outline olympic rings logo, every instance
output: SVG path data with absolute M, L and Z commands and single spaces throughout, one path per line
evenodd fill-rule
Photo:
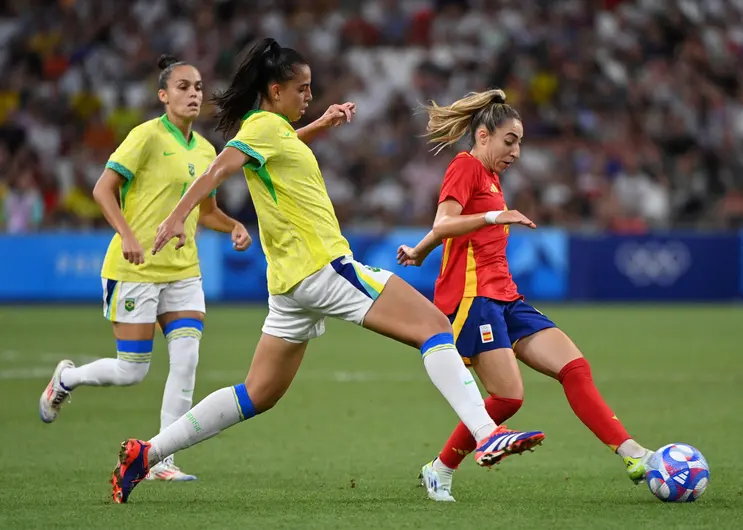
M 655 285 L 667 287 L 672 285 L 687 272 L 691 264 L 691 253 L 685 244 L 675 241 L 671 241 L 664 243 L 656 242 L 640 243 L 632 242 L 621 245 L 617 250 L 615 256 L 615 263 L 620 273 L 627 277 L 635 286 L 644 287 Z

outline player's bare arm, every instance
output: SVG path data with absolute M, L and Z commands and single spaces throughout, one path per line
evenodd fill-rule
M 297 130 L 298 137 L 305 143 L 309 143 L 315 139 L 321 132 L 329 128 L 338 126 L 344 123 L 350 123 L 356 112 L 356 107 L 355 103 L 349 102 L 341 104 L 334 104 L 330 106 L 322 116 L 313 122 L 306 126 Z
M 108 222 L 122 238 L 122 250 L 124 258 L 129 262 L 136 265 L 144 263 L 144 251 L 127 222 L 119 205 L 118 199 L 119 191 L 126 181 L 123 177 L 110 168 L 106 168 L 95 185 L 93 192 L 94 199 L 101 209 L 104 216 Z
M 397 256 L 398 264 L 405 266 L 421 266 L 429 254 L 442 243 L 442 240 L 437 238 L 435 233 L 431 230 L 427 234 L 415 247 L 410 247 L 406 245 L 400 245 Z
M 185 243 L 186 239 L 184 225 L 186 219 L 196 206 L 202 203 L 212 191 L 231 175 L 239 171 L 246 162 L 248 157 L 236 148 L 226 147 L 203 174 L 195 180 L 193 184 L 183 196 L 174 210 L 163 223 L 159 226 L 153 247 L 152 253 L 156 254 L 172 239 L 177 237 L 179 241 L 175 248 L 181 248 Z
M 456 201 L 450 199 L 439 204 L 432 231 L 437 239 L 441 240 L 468 234 L 488 225 L 499 224 L 499 225 L 520 224 L 533 229 L 537 227 L 532 221 L 516 210 L 494 211 L 468 215 L 461 215 L 463 206 Z
M 231 217 L 221 210 L 217 204 L 216 197 L 208 197 L 200 204 L 199 215 L 199 224 L 215 231 L 232 234 L 233 248 L 239 251 L 244 251 L 251 245 L 252 239 L 244 225 Z

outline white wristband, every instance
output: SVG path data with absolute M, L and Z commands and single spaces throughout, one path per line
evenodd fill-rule
M 503 211 L 488 211 L 485 215 L 485 219 L 486 223 L 492 225 L 492 224 L 496 224 L 497 217 L 501 214 L 505 212 Z

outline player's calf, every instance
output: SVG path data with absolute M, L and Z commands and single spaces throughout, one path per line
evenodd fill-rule
M 79 367 L 73 367 L 64 371 L 61 381 L 65 388 L 73 389 L 79 386 L 128 386 L 140 383 L 146 376 L 150 366 L 151 354 L 153 347 L 153 339 L 147 340 L 117 340 L 117 358 L 103 358 Z

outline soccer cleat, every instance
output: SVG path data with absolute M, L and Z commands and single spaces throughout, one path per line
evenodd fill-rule
M 62 387 L 61 382 L 61 373 L 66 369 L 75 367 L 74 363 L 69 360 L 64 360 L 59 362 L 48 385 L 40 397 L 39 406 L 39 414 L 42 421 L 49 424 L 55 420 L 65 400 L 69 398 L 70 392 Z
M 648 470 L 647 465 L 654 452 L 647 449 L 645 454 L 639 458 L 627 457 L 623 459 L 625 464 L 628 476 L 636 485 L 645 480 Z
M 426 488 L 428 496 L 431 500 L 442 502 L 456 502 L 451 493 L 453 471 L 449 474 L 437 471 L 433 466 L 434 460 L 424 465 L 419 476 L 421 486 Z
M 524 432 L 508 430 L 505 425 L 501 425 L 490 435 L 480 443 L 476 449 L 474 457 L 478 465 L 485 467 L 489 467 L 498 463 L 506 457 L 513 454 L 520 454 L 525 451 L 533 451 L 533 448 L 541 444 L 545 437 L 544 433 L 537 431 Z
M 111 482 L 112 486 L 112 496 L 114 503 L 122 504 L 127 502 L 129 496 L 136 485 L 144 479 L 147 475 L 149 470 L 148 463 L 148 455 L 151 444 L 142 440 L 130 439 L 122 442 L 119 454 L 119 463 L 113 471 Z
M 174 481 L 191 481 L 198 480 L 196 476 L 182 472 L 178 466 L 174 464 L 172 456 L 171 456 L 152 467 L 146 477 L 147 480 Z

